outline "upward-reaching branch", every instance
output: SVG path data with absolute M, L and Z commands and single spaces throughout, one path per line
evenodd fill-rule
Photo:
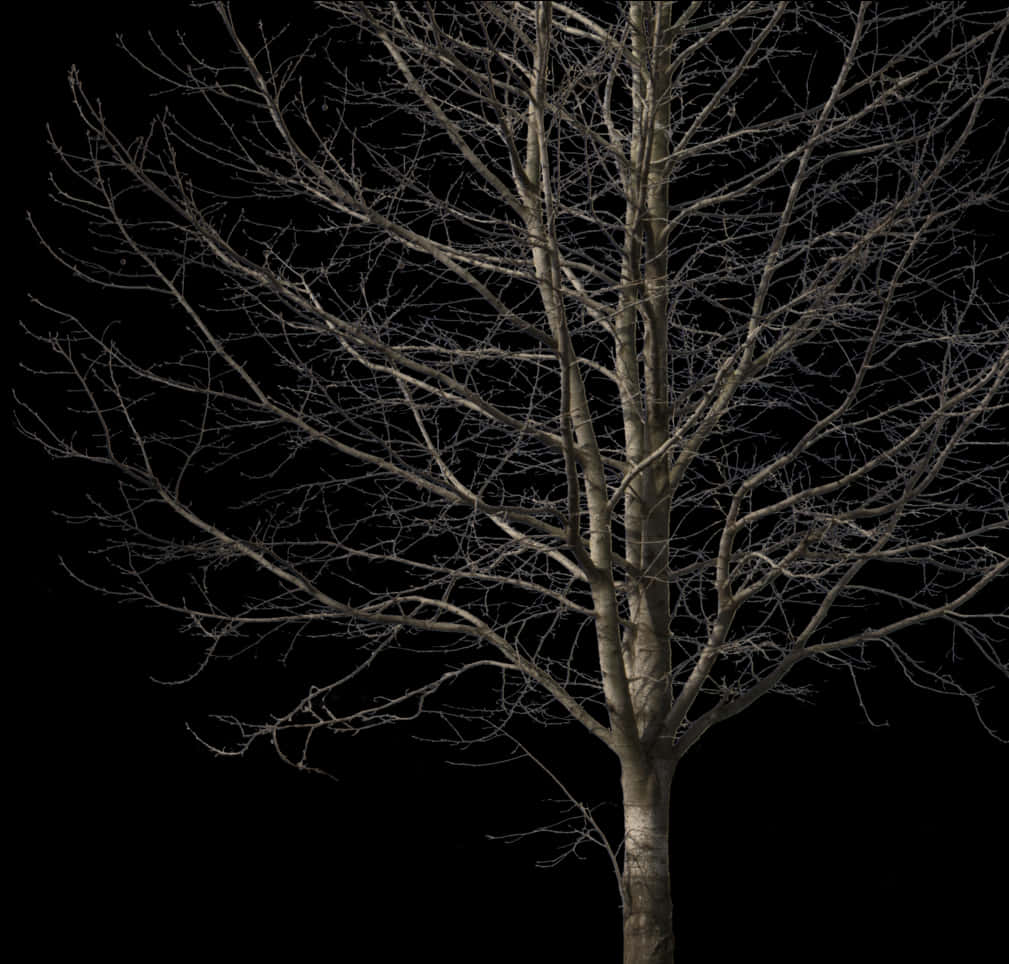
M 132 140 L 71 75 L 83 138 L 73 149 L 52 141 L 64 168 L 53 197 L 91 231 L 82 250 L 46 245 L 74 275 L 124 299 L 126 320 L 108 328 L 85 310 L 62 312 L 49 344 L 84 409 L 22 408 L 25 428 L 56 454 L 110 467 L 120 481 L 90 513 L 113 535 L 109 556 L 122 593 L 186 619 L 208 648 L 201 666 L 291 629 L 294 638 L 326 640 L 334 677 L 265 721 L 236 724 L 234 753 L 265 737 L 301 766 L 313 735 L 415 720 L 461 743 L 518 742 L 521 724 L 576 721 L 619 760 L 625 808 L 622 897 L 633 960 L 668 963 L 672 937 L 661 927 L 669 787 L 676 764 L 707 730 L 771 692 L 801 694 L 792 671 L 863 665 L 863 653 L 890 652 L 914 683 L 979 699 L 927 646 L 921 628 L 932 622 L 971 644 L 986 668 L 1009 675 L 1004 614 L 984 602 L 1007 570 L 1007 452 L 1003 433 L 1009 363 L 1006 299 L 979 230 L 1007 209 L 1009 157 L 1002 118 L 1009 93 L 1006 11 L 742 2 L 724 6 L 630 1 L 602 16 L 570 3 L 317 3 L 334 26 L 297 51 L 244 27 L 240 8 L 214 3 L 227 54 L 167 53 L 147 68 L 178 97 Z M 339 40 L 362 44 L 387 66 L 356 84 Z M 381 662 L 391 684 L 367 689 Z

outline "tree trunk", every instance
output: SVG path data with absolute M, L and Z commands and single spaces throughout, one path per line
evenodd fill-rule
M 623 870 L 624 907 L 623 912 L 623 964 L 673 964 L 673 931 L 668 836 L 670 792 L 673 768 L 668 762 L 651 760 L 642 766 L 625 766 L 623 778 L 625 835 Z

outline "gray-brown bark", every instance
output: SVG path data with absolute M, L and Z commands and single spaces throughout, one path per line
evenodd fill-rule
M 1005 9 L 971 15 L 941 4 L 906 17 L 877 6 L 631 2 L 615 7 L 612 23 L 567 3 L 471 4 L 462 11 L 415 3 L 318 3 L 318 8 L 369 40 L 389 68 L 378 90 L 297 89 L 266 43 L 245 37 L 226 5 L 217 5 L 227 63 L 159 63 L 159 81 L 210 107 L 216 142 L 163 115 L 140 142 L 121 135 L 75 76 L 73 92 L 87 136 L 83 148 L 60 152 L 74 183 L 57 195 L 100 233 L 93 251 L 54 254 L 71 270 L 109 288 L 159 294 L 164 328 L 127 326 L 119 343 L 100 324 L 70 316 L 50 340 L 89 410 L 91 433 L 41 424 L 29 429 L 55 451 L 113 468 L 124 483 L 97 518 L 121 532 L 119 573 L 133 597 L 181 616 L 206 642 L 208 659 L 231 656 L 281 626 L 298 638 L 342 644 L 333 677 L 263 723 L 235 722 L 235 742 L 214 748 L 237 755 L 264 738 L 295 766 L 308 767 L 315 733 L 351 734 L 402 720 L 441 721 L 460 742 L 509 738 L 565 790 L 584 824 L 577 832 L 605 848 L 624 904 L 624 964 L 672 964 L 668 805 L 675 766 L 705 732 L 772 691 L 802 695 L 784 680 L 797 667 L 863 666 L 863 653 L 885 648 L 918 684 L 975 697 L 944 666 L 929 667 L 918 652 L 922 626 L 940 620 L 1001 673 L 1009 673 L 1003 615 L 970 611 L 1007 571 L 1006 441 L 994 429 L 1008 402 L 1009 326 L 983 257 L 968 246 L 970 213 L 1005 208 L 1009 170 L 1005 142 L 979 137 L 1009 96 Z M 559 714 L 613 753 L 621 773 L 623 841 L 609 840 L 588 808 L 512 732 L 516 718 L 551 723 Z M 430 660 L 397 689 L 362 687 L 373 667 L 411 647 Z M 156 574 L 183 564 L 200 575 L 184 595 Z M 367 124 L 378 109 L 389 113 L 387 140 L 368 144 Z M 467 684 L 472 706 L 441 697 Z
M 672 964 L 674 946 L 671 892 L 669 839 L 670 791 L 674 768 L 666 753 L 666 759 L 653 759 L 625 766 L 622 779 L 624 819 L 623 892 L 624 964 Z

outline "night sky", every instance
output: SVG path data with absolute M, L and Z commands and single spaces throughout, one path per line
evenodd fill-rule
M 440 749 L 411 741 L 404 732 L 358 737 L 332 755 L 336 782 L 292 770 L 263 748 L 242 759 L 215 759 L 186 730 L 227 707 L 229 686 L 267 687 L 278 666 L 263 660 L 221 667 L 187 687 L 163 687 L 150 680 L 166 669 L 178 629 L 169 619 L 87 591 L 61 572 L 58 555 L 81 562 L 94 538 L 52 514 L 77 505 L 96 473 L 48 457 L 17 435 L 7 470 L 17 493 L 14 609 L 17 629 L 7 641 L 17 669 L 6 676 L 19 708 L 7 738 L 26 774 L 12 785 L 24 814 L 14 836 L 29 854 L 16 878 L 38 958 L 92 949 L 111 959 L 148 959 L 137 947 L 233 955 L 245 951 L 287 961 L 305 950 L 339 961 L 359 959 L 345 947 L 364 940 L 370 962 L 423 953 L 441 961 L 617 961 L 620 944 L 619 898 L 602 850 L 545 870 L 534 862 L 554 855 L 549 841 L 497 842 L 484 836 L 531 828 L 553 790 L 527 765 L 476 771 L 442 764 Z M 844 677 L 812 707 L 772 697 L 710 733 L 687 757 L 674 782 L 673 855 L 678 964 L 754 959 L 879 961 L 891 958 L 978 961 L 1004 935 L 1008 847 L 1003 785 L 1009 750 L 986 735 L 967 702 L 921 693 L 884 665 L 864 691 L 876 728 L 869 725 Z M 38 6 L 10 36 L 29 54 L 7 81 L 9 103 L 16 103 L 16 133 L 8 126 L 8 223 L 17 254 L 13 279 L 18 310 L 9 323 L 19 360 L 45 361 L 15 328 L 17 318 L 44 330 L 50 321 L 26 302 L 26 288 L 59 303 L 62 270 L 50 262 L 26 226 L 25 207 L 52 228 L 59 218 L 47 200 L 46 120 L 72 140 L 76 130 L 65 77 L 70 62 L 79 63 L 86 86 L 130 110 L 149 111 L 149 103 L 131 93 L 141 76 L 113 46 L 117 30 L 140 40 L 145 26 L 215 32 L 215 14 L 166 3 L 154 15 L 101 4 L 102 15 L 86 18 L 78 4 L 53 14 Z M 585 738 L 571 730 L 569 751 L 598 773 L 600 793 L 618 788 L 616 765 L 587 751 Z M 9 366 L 16 388 L 34 377 Z

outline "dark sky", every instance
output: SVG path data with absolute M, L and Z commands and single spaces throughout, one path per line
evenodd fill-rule
M 550 871 L 533 863 L 552 854 L 534 841 L 508 847 L 483 835 L 529 828 L 540 797 L 554 794 L 528 770 L 474 771 L 448 768 L 432 750 L 399 737 L 348 746 L 333 766 L 340 782 L 296 773 L 265 752 L 240 760 L 213 758 L 186 731 L 225 706 L 230 672 L 268 682 L 268 669 L 231 667 L 189 688 L 166 688 L 150 682 L 176 630 L 168 621 L 85 591 L 61 574 L 57 554 L 75 555 L 83 544 L 77 531 L 51 514 L 91 478 L 15 437 L 9 471 L 17 487 L 17 633 L 8 642 L 19 668 L 7 678 L 21 704 L 9 735 L 28 777 L 17 782 L 31 857 L 21 878 L 27 917 L 45 920 L 37 955 L 95 946 L 114 959 L 137 938 L 182 950 L 193 942 L 223 954 L 275 944 L 344 958 L 339 949 L 365 939 L 375 961 L 396 960 L 412 950 L 441 960 L 616 961 L 619 954 L 619 901 L 602 851 Z M 745 949 L 749 957 L 820 961 L 838 947 L 860 963 L 944 947 L 970 961 L 1004 929 L 1006 830 L 1002 784 L 1009 753 L 985 734 L 966 703 L 920 694 L 888 669 L 870 687 L 870 709 L 880 728 L 868 725 L 849 686 L 828 693 L 815 708 L 772 699 L 714 732 L 686 759 L 674 788 L 674 885 L 680 964 L 728 961 Z M 182 4 L 162 4 L 154 14 L 84 4 L 25 13 L 18 42 L 29 55 L 6 84 L 17 104 L 17 136 L 7 136 L 19 172 L 8 195 L 19 258 L 14 287 L 59 295 L 60 278 L 26 228 L 22 210 L 46 211 L 44 121 L 73 132 L 65 75 L 71 60 L 80 63 L 86 84 L 142 111 L 146 104 L 128 96 L 138 74 L 113 47 L 118 29 L 136 37 L 149 19 L 163 30 Z M 211 11 L 186 15 L 194 30 L 214 29 Z M 47 322 L 20 297 L 18 315 L 37 327 Z

